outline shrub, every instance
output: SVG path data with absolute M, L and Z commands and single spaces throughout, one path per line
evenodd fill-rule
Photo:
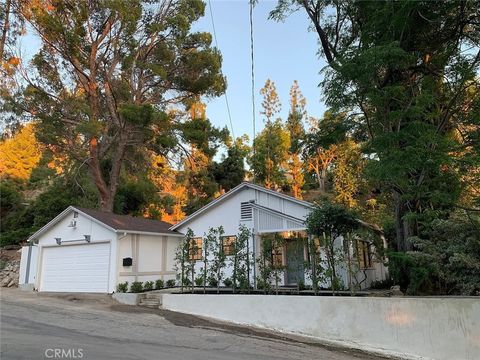
M 303 280 L 299 280 L 298 285 L 299 292 L 300 291 L 306 290 L 305 282 Z
M 211 287 L 217 287 L 218 283 L 217 279 L 213 277 L 209 277 L 208 280 L 208 285 Z
M 182 282 L 183 284 L 183 286 L 187 287 L 191 286 L 192 283 L 189 277 L 184 277 Z
M 146 281 L 143 286 L 143 290 L 146 291 L 152 291 L 154 287 L 154 282 L 152 281 Z
M 224 286 L 229 288 L 232 287 L 233 282 L 232 281 L 230 278 L 225 278 L 223 282 L 224 282 Z
M 117 292 L 122 293 L 126 293 L 128 290 L 128 282 L 123 282 L 125 283 L 121 283 L 117 284 Z
M 161 279 L 159 279 L 155 281 L 155 289 L 158 289 L 156 290 L 164 288 L 164 281 Z
M 202 286 L 203 286 L 204 283 L 203 278 L 204 277 L 197 277 L 195 280 L 195 285 L 199 287 Z
M 143 291 L 143 286 L 142 282 L 136 281 L 131 283 L 130 292 L 135 293 L 139 293 Z
M 169 280 L 167 280 L 166 285 L 168 287 L 174 287 L 175 285 L 175 280 L 171 279 Z

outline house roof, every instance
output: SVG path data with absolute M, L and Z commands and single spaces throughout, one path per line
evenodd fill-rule
M 170 229 L 172 224 L 162 221 L 148 219 L 126 215 L 120 215 L 103 211 L 73 206 L 69 206 L 69 207 L 32 235 L 31 235 L 27 241 L 33 240 L 37 238 L 73 211 L 77 211 L 85 216 L 115 232 L 122 233 L 150 234 L 155 235 L 162 235 L 183 236 L 183 235 Z
M 301 205 L 309 208 L 313 208 L 314 206 L 312 203 L 302 200 L 293 197 L 273 190 L 268 189 L 262 186 L 248 182 L 243 182 L 226 193 L 222 195 L 184 219 L 176 224 L 170 227 L 170 230 L 174 230 L 187 223 L 201 214 L 207 210 L 217 205 L 238 192 L 245 188 L 250 188 L 269 194 L 276 196 Z
M 178 235 L 178 232 L 176 232 L 169 230 L 172 224 L 166 222 L 127 215 L 120 215 L 108 212 L 97 210 L 78 207 L 73 207 L 83 213 L 88 215 L 113 229 L 118 232 L 146 232 L 166 234 L 173 234 Z

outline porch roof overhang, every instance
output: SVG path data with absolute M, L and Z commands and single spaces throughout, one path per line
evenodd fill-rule
M 295 231 L 299 231 L 306 230 L 306 228 L 304 220 L 282 212 L 267 207 L 252 203 L 251 205 L 254 210 L 256 210 L 255 229 L 256 233 L 269 233 L 276 232 Z

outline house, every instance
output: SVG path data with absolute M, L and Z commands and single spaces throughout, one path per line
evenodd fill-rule
M 224 249 L 235 240 L 241 224 L 249 229 L 248 253 L 251 261 L 260 257 L 263 239 L 273 234 L 283 238 L 282 245 L 273 250 L 272 257 L 283 268 L 279 285 L 292 286 L 302 283 L 311 284 L 308 267 L 303 266 L 310 260 L 306 246 L 298 246 L 300 240 L 307 238 L 305 220 L 315 205 L 248 182 L 244 182 L 211 202 L 175 225 L 162 222 L 71 206 L 27 239 L 31 246 L 23 247 L 20 269 L 20 285 L 29 284 L 39 291 L 113 293 L 118 283 L 126 282 L 175 279 L 175 254 L 184 235 L 190 228 L 194 233 L 196 246 L 201 250 L 203 241 L 210 228 L 224 227 Z M 376 259 L 374 246 L 366 241 L 359 240 L 357 249 L 360 259 L 358 272 L 347 271 L 347 264 L 340 264 L 338 271 L 344 285 L 355 283 L 361 288 L 369 287 L 372 282 L 386 279 L 386 270 L 381 259 Z M 200 275 L 202 251 L 190 254 L 196 262 L 196 273 Z M 343 237 L 335 239 L 335 247 L 351 254 L 353 249 L 346 249 Z M 260 274 L 256 263 L 251 269 L 250 281 L 253 285 Z M 225 278 L 232 276 L 231 263 L 225 270 Z M 327 281 L 322 286 L 329 286 Z
M 273 234 L 284 238 L 283 245 L 273 250 L 272 257 L 283 269 L 279 285 L 296 285 L 301 282 L 307 285 L 312 283 L 304 266 L 309 260 L 308 252 L 305 246 L 298 246 L 299 239 L 307 238 L 305 223 L 305 219 L 314 207 L 311 203 L 277 192 L 249 182 L 244 182 L 239 185 L 189 216 L 182 221 L 174 225 L 169 229 L 185 234 L 188 229 L 192 230 L 195 236 L 196 247 L 201 249 L 203 238 L 210 228 L 224 227 L 224 245 L 236 237 L 240 223 L 250 229 L 251 235 L 248 244 L 251 259 L 257 259 L 260 255 L 263 238 Z M 357 284 L 359 288 L 369 287 L 373 281 L 378 281 L 386 279 L 386 270 L 381 259 L 376 259 L 374 246 L 370 242 L 358 240 L 355 254 L 359 254 L 357 272 L 347 271 L 348 266 L 345 262 L 339 266 L 339 274 L 344 285 Z M 352 255 L 353 249 L 346 249 L 343 237 L 335 239 L 335 247 Z M 251 275 L 251 284 L 255 282 L 259 274 L 258 265 L 253 265 Z M 232 277 L 232 268 L 227 267 L 225 271 L 225 277 Z M 196 267 L 196 273 L 200 274 L 202 264 L 200 260 Z M 326 280 L 322 286 L 330 287 Z
M 170 229 L 170 223 L 70 206 L 64 211 L 27 239 L 30 245 L 22 249 L 19 284 L 30 284 L 39 291 L 63 292 L 87 292 L 110 293 L 116 291 L 116 285 L 121 282 L 146 281 L 161 279 L 175 279 L 174 262 L 174 254 L 179 242 L 183 235 Z

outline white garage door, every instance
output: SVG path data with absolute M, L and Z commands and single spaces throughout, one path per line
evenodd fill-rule
M 110 243 L 103 243 L 99 244 L 63 245 L 56 247 L 43 248 L 42 268 L 40 291 L 63 292 L 108 292 L 109 265 L 110 253 Z

